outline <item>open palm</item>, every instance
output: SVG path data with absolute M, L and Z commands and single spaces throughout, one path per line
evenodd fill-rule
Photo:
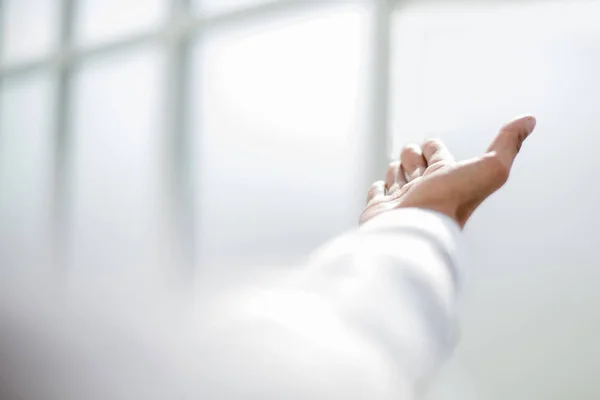
M 404 147 L 399 160 L 389 165 L 385 181 L 375 182 L 368 193 L 367 205 L 359 220 L 361 224 L 381 214 L 394 209 L 412 207 L 428 209 L 440 212 L 453 218 L 462 228 L 476 208 L 490 195 L 504 185 L 508 178 L 511 168 L 524 140 L 533 132 L 536 122 L 535 117 L 527 116 L 515 120 L 505 125 L 482 156 L 468 160 L 456 162 L 451 154 L 440 140 L 427 140 L 421 146 L 410 144 Z

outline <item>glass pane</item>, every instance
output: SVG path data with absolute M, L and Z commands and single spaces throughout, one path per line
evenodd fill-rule
M 304 255 L 331 235 L 355 224 L 363 195 L 357 201 L 356 178 L 359 165 L 357 143 L 364 127 L 363 103 L 365 83 L 363 65 L 366 49 L 366 12 L 359 8 L 335 7 L 281 20 L 264 20 L 233 30 L 226 29 L 207 32 L 206 42 L 197 48 L 195 69 L 198 73 L 192 104 L 201 104 L 192 125 L 195 130 L 197 159 L 200 251 L 205 263 L 254 263 L 287 259 Z
M 60 0 L 6 0 L 0 7 L 2 12 L 0 16 L 2 19 L 1 23 L 2 31 L 0 47 L 2 54 L 2 59 L 10 63 L 22 61 L 46 55 L 56 45 L 59 29 Z
M 124 37 L 146 31 L 150 31 L 157 28 L 164 20 L 167 14 L 168 4 L 167 0 L 79 0 L 77 6 L 76 25 L 76 42 L 87 46 L 109 41 L 117 40 Z
M 72 152 L 73 162 L 70 169 L 73 198 L 71 246 L 73 271 L 83 273 L 87 277 L 94 273 L 108 273 L 116 271 L 135 271 L 139 268 L 147 271 L 157 263 L 159 229 L 161 192 L 160 179 L 161 164 L 159 136 L 161 128 L 162 62 L 156 53 L 147 49 L 134 53 L 120 54 L 89 60 L 75 74 L 73 84 L 74 108 L 72 116 L 73 142 Z
M 559 26 L 552 21 L 562 15 L 572 16 L 566 4 L 501 4 L 413 6 L 399 9 L 394 17 L 392 72 L 393 78 L 391 118 L 394 140 L 393 155 L 397 155 L 403 143 L 409 140 L 419 140 L 432 135 L 445 135 L 461 156 L 471 156 L 485 148 L 490 135 L 474 134 L 479 131 L 493 133 L 506 120 L 524 113 L 547 114 L 548 84 L 558 76 L 563 60 L 558 61 L 565 48 L 553 49 L 553 40 L 560 47 L 573 30 L 585 30 L 586 18 L 581 16 L 569 19 Z M 508 20 L 512 29 L 504 29 Z M 577 26 L 567 21 L 577 21 Z M 588 28 L 595 22 L 589 21 Z
M 48 74 L 25 75 L 2 82 L 0 98 L 0 266 L 32 267 L 48 261 L 49 239 L 52 205 L 53 160 L 52 113 L 52 94 L 53 86 Z
M 218 14 L 235 11 L 260 5 L 264 5 L 264 4 L 280 2 L 282 0 L 194 0 L 199 11 L 205 14 Z

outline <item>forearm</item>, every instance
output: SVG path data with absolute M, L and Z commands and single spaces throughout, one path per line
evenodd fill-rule
M 224 380 L 234 382 L 257 396 L 248 398 L 303 398 L 324 399 L 334 398 L 409 399 L 454 346 L 454 309 L 457 286 L 456 244 L 459 233 L 459 227 L 445 216 L 416 209 L 405 209 L 384 214 L 356 231 L 344 235 L 317 252 L 299 278 L 247 286 L 247 291 L 237 289 L 224 296 L 224 301 L 214 308 L 215 343 L 221 343 L 223 351 L 209 358 L 217 361 L 219 374 Z M 253 360 L 247 364 L 240 364 L 237 360 Z
M 452 220 L 440 214 L 416 209 L 403 209 L 386 213 L 364 225 L 358 232 L 343 237 L 320 252 L 313 262 L 312 270 L 314 275 L 306 286 L 324 294 L 336 307 L 338 311 L 349 324 L 367 338 L 382 352 L 391 359 L 411 385 L 421 383 L 443 360 L 455 344 L 455 302 L 460 276 L 458 261 L 458 245 L 460 230 Z
M 179 318 L 164 318 L 154 313 L 147 318 L 135 312 L 125 325 L 112 309 L 97 314 L 89 299 L 80 298 L 74 314 L 60 307 L 48 321 L 36 319 L 31 331 L 37 343 L 46 342 L 61 357 L 47 359 L 57 378 L 42 384 L 35 374 L 20 374 L 20 387 L 37 386 L 44 393 L 66 393 L 61 400 L 75 399 L 91 393 L 114 400 L 147 397 L 151 394 L 178 393 L 179 398 L 260 399 L 410 399 L 420 381 L 427 376 L 453 346 L 454 300 L 456 290 L 455 247 L 458 228 L 442 216 L 418 210 L 401 210 L 387 213 L 332 242 L 316 253 L 305 269 L 271 279 L 264 278 L 231 287 L 217 296 L 210 293 L 192 314 L 183 308 Z M 21 347 L 21 356 L 30 354 L 27 348 Z M 36 351 L 35 358 L 46 357 Z M 92 385 L 103 382 L 101 388 Z

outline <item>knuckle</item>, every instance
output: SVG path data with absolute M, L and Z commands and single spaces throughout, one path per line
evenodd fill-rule
M 408 143 L 410 144 L 405 145 L 403 149 L 402 150 L 402 156 L 412 155 L 416 153 L 418 154 L 419 153 L 421 149 L 417 144 L 413 143 Z
M 443 142 L 439 139 L 435 138 L 432 138 L 425 140 L 422 145 L 422 148 L 424 152 L 426 151 L 432 153 L 443 147 Z

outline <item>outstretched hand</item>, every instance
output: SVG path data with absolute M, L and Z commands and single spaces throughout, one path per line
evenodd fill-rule
M 482 156 L 457 163 L 442 142 L 438 140 L 427 140 L 421 146 L 410 144 L 404 147 L 399 161 L 391 163 L 388 168 L 386 180 L 374 183 L 368 193 L 367 205 L 360 218 L 361 224 L 381 214 L 394 209 L 413 207 L 428 209 L 440 212 L 450 217 L 463 227 L 476 208 L 489 196 L 505 184 L 508 178 L 513 163 L 524 141 L 534 130 L 536 123 L 535 117 L 527 116 L 515 120 L 505 125 Z

